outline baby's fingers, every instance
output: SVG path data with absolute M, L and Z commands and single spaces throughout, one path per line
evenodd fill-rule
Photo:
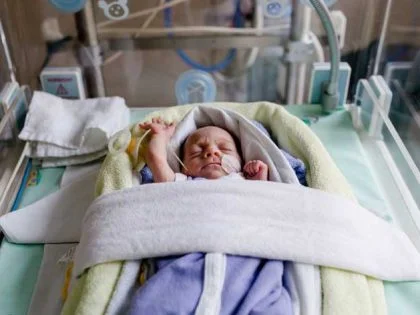
M 248 175 L 252 175 L 254 172 L 253 164 L 252 162 L 248 162 L 244 167 L 245 174 L 246 172 Z
M 257 162 L 256 162 L 252 164 L 252 168 L 254 173 L 258 173 L 259 172 L 261 168 L 259 163 Z
M 140 124 L 139 123 L 139 127 L 142 129 L 150 129 L 151 123 L 149 122 L 145 122 Z

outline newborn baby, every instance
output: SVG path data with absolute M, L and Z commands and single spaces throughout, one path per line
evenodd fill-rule
M 241 171 L 242 160 L 240 152 L 231 134 L 224 129 L 212 126 L 200 128 L 188 136 L 181 149 L 182 173 L 175 173 L 170 167 L 167 161 L 167 145 L 175 130 L 175 125 L 166 123 L 159 118 L 148 123 L 140 124 L 141 128 L 151 131 L 151 137 L 146 155 L 146 161 L 152 172 L 155 183 L 197 179 L 235 179 L 268 180 L 268 166 L 261 161 L 257 160 L 247 162 Z M 152 260 L 150 269 L 156 272 L 138 288 L 131 301 L 129 315 L 146 314 L 194 314 L 202 301 L 202 292 L 209 290 L 204 288 L 206 284 L 207 263 L 206 253 L 196 252 L 178 256 L 160 257 Z M 293 313 L 290 295 L 282 282 L 284 270 L 283 261 L 261 259 L 257 257 L 249 257 L 230 255 L 226 255 L 223 288 L 221 292 L 220 309 L 218 313 L 222 315 L 235 314 L 289 315 Z M 205 298 L 203 303 L 207 303 Z
M 146 155 L 146 161 L 152 172 L 155 183 L 187 180 L 196 178 L 217 179 L 227 176 L 234 178 L 243 178 L 251 180 L 268 180 L 268 166 L 263 162 L 259 160 L 253 160 L 246 163 L 243 168 L 243 173 L 241 173 L 242 158 L 234 139 L 230 133 L 219 127 L 211 126 L 200 128 L 188 136 L 184 144 L 182 151 L 182 163 L 183 169 L 182 174 L 175 174 L 167 162 L 167 152 L 166 148 L 169 141 L 175 130 L 175 124 L 167 124 L 158 117 L 150 122 L 143 123 L 139 126 L 143 129 L 150 130 L 152 135 Z

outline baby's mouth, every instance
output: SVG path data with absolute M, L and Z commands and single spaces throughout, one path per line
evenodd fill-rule
M 221 167 L 221 163 L 219 162 L 212 162 L 214 163 L 210 163 L 206 165 L 203 167 L 202 168 L 202 169 L 211 168 L 219 168 Z

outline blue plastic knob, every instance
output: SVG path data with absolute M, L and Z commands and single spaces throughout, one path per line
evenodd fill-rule
M 75 13 L 83 9 L 85 5 L 87 0 L 49 0 L 50 3 L 58 10 L 65 13 Z
M 201 103 L 214 102 L 216 97 L 217 89 L 216 84 L 212 77 L 209 73 L 199 70 L 190 70 L 181 74 L 178 79 L 175 86 L 175 92 L 178 104 L 179 105 L 194 103 Z

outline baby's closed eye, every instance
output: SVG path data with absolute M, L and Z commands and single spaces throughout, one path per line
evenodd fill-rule
M 227 144 L 221 144 L 223 145 L 219 145 L 219 148 L 220 150 L 229 152 L 233 151 L 233 147 Z
M 202 151 L 201 150 L 199 151 L 195 151 L 190 153 L 190 155 L 192 158 L 197 157 L 201 155 Z

